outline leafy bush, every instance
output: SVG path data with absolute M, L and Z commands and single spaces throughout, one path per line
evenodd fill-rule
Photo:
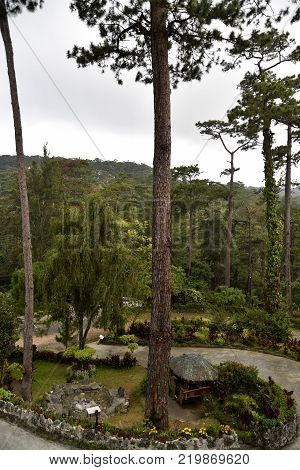
M 209 338 L 209 328 L 207 327 L 202 327 L 200 330 L 195 332 L 194 335 L 195 338 L 197 342 L 201 344 L 205 344 L 209 343 L 210 339 Z
M 0 388 L 0 400 L 5 401 L 10 401 L 12 400 L 14 396 L 13 393 L 3 388 Z
M 122 362 L 122 366 L 126 368 L 130 368 L 136 365 L 137 364 L 137 360 L 136 359 L 133 355 L 128 352 L 127 351 L 124 355 Z
M 136 351 L 139 347 L 140 346 L 136 343 L 129 343 L 128 346 L 128 348 L 132 355 L 133 355 L 134 351 Z
M 218 370 L 219 374 L 218 379 L 218 390 L 221 395 L 225 396 L 233 393 L 238 394 L 248 394 L 252 392 L 257 390 L 258 376 L 258 369 L 253 366 L 246 366 L 242 364 L 232 361 L 228 361 L 218 366 Z
M 5 371 L 6 375 L 8 375 L 10 379 L 20 381 L 22 380 L 24 372 L 23 366 L 21 364 L 17 363 L 13 362 L 15 363 L 12 363 L 7 366 Z
M 217 305 L 226 309 L 231 310 L 229 309 L 245 306 L 246 302 L 246 298 L 244 293 L 240 289 L 234 288 L 230 288 L 226 286 L 219 286 L 214 295 L 214 299 Z
M 195 341 L 195 333 L 207 324 L 200 318 L 190 319 L 188 320 L 183 317 L 180 319 L 176 319 L 171 322 L 173 340 L 177 343 L 184 343 L 190 341 Z
M 246 394 L 235 394 L 230 397 L 230 399 L 226 401 L 225 406 L 225 411 L 230 413 L 234 415 L 239 421 L 243 427 L 249 427 L 251 423 L 255 421 L 256 416 L 254 412 L 257 410 L 258 406 L 254 398 Z
M 233 317 L 231 322 L 227 326 L 227 328 L 236 331 L 242 335 L 244 330 L 248 330 L 248 339 L 251 335 L 258 337 L 272 339 L 277 342 L 284 342 L 288 340 L 290 335 L 290 321 L 288 315 L 279 311 L 271 315 L 263 311 L 252 309 L 254 310 L 246 310 Z
M 179 294 L 176 298 L 176 303 L 183 305 L 196 306 L 200 310 L 204 311 L 206 306 L 206 302 L 205 297 L 202 292 L 193 288 L 187 288 Z
M 172 296 L 176 296 L 182 292 L 183 292 L 186 286 L 187 280 L 186 274 L 183 268 L 175 266 L 172 266 L 171 271 L 171 284 Z
M 128 332 L 133 335 L 139 338 L 139 339 L 148 340 L 150 337 L 150 324 L 149 320 L 144 322 L 133 322 L 130 326 Z
M 123 335 L 118 338 L 121 343 L 125 345 L 129 345 L 131 343 L 136 343 L 137 341 L 137 340 L 136 336 L 131 334 L 126 334 L 128 335 Z
M 83 349 L 79 349 L 73 346 L 68 348 L 64 351 L 63 356 L 67 358 L 73 359 L 79 362 L 87 362 L 92 358 L 96 351 L 95 349 L 89 346 L 85 346 L 85 348 Z
M 4 378 L 3 374 L 4 368 L 6 361 L 15 348 L 15 343 L 17 339 L 17 326 L 16 317 L 13 306 L 12 300 L 10 296 L 6 294 L 0 293 L 0 386 L 2 385 Z

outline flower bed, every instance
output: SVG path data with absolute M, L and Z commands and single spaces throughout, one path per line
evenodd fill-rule
M 201 318 L 189 319 L 184 318 L 172 320 L 172 336 L 174 345 L 201 346 L 221 346 L 240 347 L 250 349 L 257 349 L 285 356 L 300 361 L 300 340 L 296 339 L 289 339 L 285 334 L 285 326 L 280 323 L 282 319 L 279 317 L 272 320 L 264 317 L 261 325 L 257 319 L 257 326 L 254 319 L 254 324 L 251 319 L 251 315 L 243 313 L 242 318 L 232 317 L 226 317 L 209 322 Z M 150 321 L 132 323 L 129 328 L 128 333 L 135 336 L 140 344 L 148 344 L 150 332 Z M 115 344 L 119 342 L 117 338 L 108 339 Z

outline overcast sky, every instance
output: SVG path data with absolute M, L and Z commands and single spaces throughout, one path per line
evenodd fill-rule
M 129 160 L 152 165 L 153 153 L 153 109 L 152 86 L 134 83 L 134 75 L 124 73 L 124 86 L 119 86 L 110 72 L 102 74 L 96 66 L 78 70 L 75 61 L 66 59 L 66 52 L 75 45 L 87 45 L 96 33 L 79 20 L 76 13 L 70 13 L 68 0 L 46 0 L 44 8 L 35 14 L 25 13 L 14 19 L 11 25 L 23 121 L 25 153 L 29 155 L 42 153 L 43 144 L 47 141 L 54 156 Z M 173 136 L 172 165 L 187 165 L 198 162 L 204 177 L 219 181 L 221 172 L 226 165 L 227 157 L 219 143 L 209 141 L 205 147 L 206 138 L 198 134 L 195 124 L 198 120 L 222 119 L 228 109 L 238 97 L 237 85 L 243 76 L 245 69 L 226 73 L 215 69 L 200 82 L 182 84 L 172 94 Z M 15 154 L 15 149 L 11 109 L 3 46 L 0 42 L 0 154 Z M 241 153 L 236 164 L 242 168 L 236 178 L 248 185 L 263 185 L 263 164 L 259 148 L 250 154 Z M 298 72 L 286 66 L 281 66 L 280 74 Z M 300 179 L 300 170 L 295 168 L 293 176 Z

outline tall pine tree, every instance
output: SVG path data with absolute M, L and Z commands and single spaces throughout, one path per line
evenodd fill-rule
M 109 63 L 118 80 L 122 84 L 121 71 L 136 69 L 136 80 L 146 83 L 153 83 L 155 135 L 153 170 L 153 213 L 152 236 L 152 311 L 148 372 L 148 388 L 146 402 L 146 417 L 162 430 L 168 426 L 169 363 L 171 344 L 170 311 L 170 265 L 171 240 L 170 225 L 170 170 L 171 148 L 171 121 L 170 84 L 176 86 L 180 80 L 187 81 L 201 78 L 204 72 L 208 71 L 216 58 L 215 43 L 222 40 L 225 33 L 246 23 L 263 14 L 268 5 L 268 1 L 261 1 L 259 5 L 253 0 L 208 2 L 203 0 L 129 0 L 125 2 L 101 0 L 73 0 L 71 7 L 88 26 L 98 28 L 99 42 L 91 44 L 89 48 L 75 46 L 69 57 L 74 57 L 81 68 L 96 63 L 103 71 Z M 218 21 L 228 28 L 217 29 Z
M 24 373 L 22 388 L 22 392 L 24 399 L 31 400 L 32 396 L 32 347 L 33 327 L 34 305 L 34 294 L 32 262 L 32 252 L 30 222 L 26 175 L 23 140 L 22 124 L 14 58 L 13 46 L 10 33 L 9 21 L 8 19 L 9 15 L 15 15 L 21 13 L 24 7 L 30 11 L 34 11 L 38 6 L 42 6 L 44 0 L 0 0 L 0 28 L 5 50 L 9 80 L 14 123 L 16 150 L 18 162 L 19 187 L 21 206 L 23 247 L 25 278 L 25 306 L 24 329 L 24 355 L 23 359 Z

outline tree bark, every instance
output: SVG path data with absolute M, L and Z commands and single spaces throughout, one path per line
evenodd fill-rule
M 188 244 L 188 276 L 191 277 L 192 271 L 192 255 L 193 231 L 193 217 L 191 204 L 190 202 L 188 214 L 189 221 L 189 225 Z
M 285 203 L 284 226 L 284 254 L 285 276 L 285 284 L 286 300 L 289 312 L 291 311 L 292 305 L 291 275 L 291 180 L 292 158 L 292 130 L 290 125 L 288 125 L 287 134 L 287 146 L 286 167 L 285 190 Z
M 279 208 L 278 189 L 275 177 L 274 165 L 272 153 L 272 134 L 269 123 L 264 125 L 263 134 L 263 145 L 265 181 L 266 220 L 267 231 L 268 235 L 267 248 L 267 258 L 265 280 L 265 308 L 270 315 L 278 310 L 280 303 L 280 274 L 282 250 L 282 229 L 279 214 Z
M 225 285 L 230 288 L 231 285 L 231 262 L 232 240 L 233 216 L 233 212 L 234 208 L 233 204 L 234 190 L 234 152 L 231 152 L 230 171 L 229 195 L 228 200 L 228 208 L 227 231 L 226 247 L 225 268 Z
M 5 49 L 9 80 L 14 123 L 16 149 L 18 164 L 19 187 L 21 208 L 23 248 L 25 279 L 25 306 L 24 329 L 24 351 L 23 358 L 24 374 L 22 386 L 22 395 L 25 400 L 31 401 L 32 397 L 32 362 L 33 352 L 32 348 L 33 342 L 34 293 L 33 279 L 32 258 L 32 249 L 30 223 L 29 208 L 26 177 L 26 171 L 23 144 L 22 124 L 21 117 L 14 60 L 13 48 L 7 15 L 2 12 L 0 19 L 0 27 Z
M 151 32 L 155 128 L 154 158 L 153 169 L 153 206 L 152 245 L 152 308 L 150 334 L 148 369 L 148 384 L 145 414 L 147 419 L 153 423 L 158 429 L 166 429 L 168 425 L 169 366 L 171 343 L 171 302 L 170 283 L 171 251 L 170 208 L 170 184 L 171 174 L 170 170 L 171 148 L 171 121 L 170 84 L 168 56 L 167 10 L 163 1 L 151 1 Z
M 246 294 L 249 299 L 251 299 L 252 295 L 252 281 L 253 277 L 252 270 L 253 272 L 252 265 L 252 233 L 251 214 L 249 208 L 248 209 L 248 219 L 247 223 L 248 227 L 248 273 L 246 290 Z
M 80 313 L 78 315 L 78 343 L 79 349 L 83 350 L 85 346 L 84 329 L 84 315 Z

